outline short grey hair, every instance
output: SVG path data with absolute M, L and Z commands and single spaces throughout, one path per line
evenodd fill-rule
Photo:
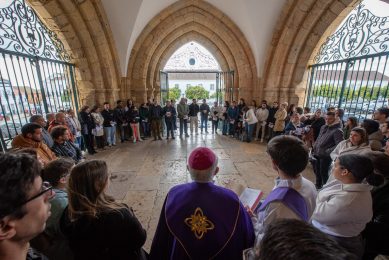
M 218 157 L 216 156 L 213 164 L 210 168 L 203 170 L 198 170 L 190 168 L 189 164 L 188 167 L 188 169 L 192 180 L 196 182 L 204 183 L 212 181 L 213 175 L 218 165 Z

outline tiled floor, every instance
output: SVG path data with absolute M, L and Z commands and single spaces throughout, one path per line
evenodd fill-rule
M 200 134 L 181 139 L 156 141 L 148 140 L 135 144 L 127 142 L 101 152 L 88 158 L 102 159 L 106 161 L 113 176 L 109 191 L 117 199 L 126 203 L 133 208 L 137 216 L 146 230 L 148 237 L 145 248 L 148 252 L 153 237 L 165 197 L 170 188 L 176 185 L 190 181 L 186 166 L 187 157 L 194 148 L 204 146 L 213 149 L 219 158 L 220 171 L 215 180 L 217 184 L 237 191 L 241 185 L 260 189 L 267 195 L 273 186 L 273 181 L 277 173 L 272 169 L 270 161 L 266 151 L 266 145 L 257 142 L 249 143 L 244 143 L 226 136 L 207 134 Z M 315 179 L 309 165 L 303 175 L 309 179 Z

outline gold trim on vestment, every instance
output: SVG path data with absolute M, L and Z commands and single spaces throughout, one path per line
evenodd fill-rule
M 191 230 L 194 234 L 197 239 L 202 239 L 204 235 L 209 231 L 207 230 L 212 230 L 216 227 L 215 226 L 204 214 L 201 208 L 197 207 L 195 210 L 194 214 L 190 217 L 185 219 L 184 222 Z

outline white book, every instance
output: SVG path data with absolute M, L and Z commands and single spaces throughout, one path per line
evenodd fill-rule
M 249 188 L 245 188 L 239 197 L 240 200 L 243 205 L 244 206 L 248 206 L 254 213 L 260 204 L 260 201 L 263 195 L 263 193 L 261 190 Z

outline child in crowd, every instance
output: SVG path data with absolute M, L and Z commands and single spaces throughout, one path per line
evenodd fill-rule
M 67 240 L 60 231 L 59 223 L 63 212 L 68 204 L 68 197 L 66 189 L 67 180 L 74 163 L 70 158 L 59 158 L 49 163 L 42 171 L 42 180 L 48 182 L 52 185 L 56 195 L 50 202 L 51 206 L 51 214 L 46 223 L 46 227 L 43 233 L 42 233 L 30 243 L 39 251 L 46 255 L 49 259 L 64 260 L 69 260 L 73 259 Z

